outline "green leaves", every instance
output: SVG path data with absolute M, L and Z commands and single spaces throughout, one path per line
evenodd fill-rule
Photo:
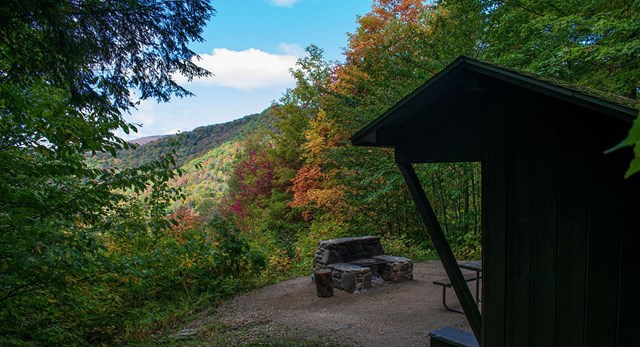
M 620 143 L 614 147 L 606 151 L 606 153 L 610 153 L 614 151 L 619 150 L 626 147 L 632 147 L 634 154 L 634 159 L 630 162 L 629 167 L 625 173 L 625 178 L 628 178 L 633 175 L 640 171 L 640 114 L 634 121 L 627 137 Z
M 83 345 L 111 337 L 116 331 L 100 328 L 100 320 L 120 314 L 118 304 L 111 310 L 103 304 L 121 293 L 109 285 L 119 262 L 118 253 L 105 249 L 113 227 L 124 224 L 119 218 L 134 220 L 136 211 L 130 207 L 136 195 L 148 194 L 145 207 L 148 211 L 143 232 L 162 230 L 169 225 L 165 217 L 168 203 L 181 195 L 178 190 L 168 185 L 168 181 L 180 175 L 172 152 L 140 167 L 100 169 L 88 167 L 84 154 L 104 152 L 116 157 L 118 150 L 133 147 L 114 134 L 121 128 L 126 134 L 138 129 L 125 121 L 121 113 L 136 105 L 130 91 L 137 90 L 143 97 L 166 101 L 172 96 L 190 95 L 171 78 L 175 72 L 191 78 L 210 74 L 192 63 L 195 54 L 186 47 L 189 42 L 199 40 L 203 25 L 214 13 L 209 3 L 202 0 L 159 1 L 143 0 L 109 2 L 90 0 L 72 1 L 58 0 L 2 1 L 0 32 L 0 328 L 0 343 L 33 343 L 45 345 Z
M 536 75 L 554 78 L 625 96 L 634 99 L 638 91 L 640 78 L 640 17 L 639 6 L 636 1 L 592 1 L 587 3 L 559 1 L 544 2 L 530 1 L 507 2 L 489 1 L 486 6 L 492 9 L 488 12 L 488 25 L 482 40 L 487 47 L 483 58 L 506 66 L 530 72 Z

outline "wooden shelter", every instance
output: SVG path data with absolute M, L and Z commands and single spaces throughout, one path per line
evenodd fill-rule
M 639 346 L 640 340 L 640 232 L 640 177 L 623 178 L 632 156 L 630 149 L 604 153 L 625 138 L 638 113 L 635 101 L 539 79 L 465 57 L 461 57 L 351 138 L 355 146 L 394 147 L 396 159 L 476 337 L 482 346 Z M 481 161 L 482 173 L 483 313 L 479 312 L 411 163 Z

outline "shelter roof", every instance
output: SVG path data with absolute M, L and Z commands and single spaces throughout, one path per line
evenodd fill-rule
M 429 117 L 429 113 L 437 109 L 441 110 L 444 99 L 464 93 L 472 93 L 477 86 L 473 84 L 475 77 L 482 76 L 501 81 L 505 83 L 520 87 L 609 115 L 627 122 L 631 122 L 637 117 L 640 106 L 640 102 L 612 94 L 585 87 L 573 85 L 562 81 L 537 77 L 521 72 L 464 56 L 460 56 L 452 63 L 369 124 L 353 135 L 350 139 L 353 145 L 389 147 L 394 145 L 386 141 L 379 141 L 377 134 L 380 130 L 410 126 L 410 122 L 417 117 Z

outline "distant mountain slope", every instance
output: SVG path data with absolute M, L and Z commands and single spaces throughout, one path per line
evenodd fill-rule
M 144 145 L 167 137 L 176 136 L 174 135 L 155 135 L 153 136 L 149 136 L 138 138 L 130 141 L 128 142 L 133 143 L 139 145 Z
M 204 155 L 213 149 L 229 141 L 242 139 L 260 129 L 272 129 L 275 123 L 275 118 L 272 114 L 272 110 L 269 108 L 258 114 L 249 115 L 230 122 L 199 127 L 191 131 L 185 132 L 175 136 L 165 136 L 154 141 L 145 143 L 133 150 L 118 150 L 116 158 L 104 153 L 97 154 L 87 159 L 91 164 L 100 167 L 132 167 L 144 164 L 158 159 L 163 155 L 169 153 L 172 149 L 176 151 L 176 165 L 180 166 L 189 161 Z
M 177 187 L 181 188 L 186 197 L 184 201 L 178 201 L 173 204 L 174 209 L 181 206 L 187 206 L 199 211 L 210 211 L 225 197 L 228 187 L 228 182 L 233 170 L 233 164 L 236 157 L 242 150 L 242 143 L 239 141 L 229 141 L 213 149 L 205 154 L 186 163 L 182 166 L 183 172 L 182 176 L 176 178 L 172 184 Z

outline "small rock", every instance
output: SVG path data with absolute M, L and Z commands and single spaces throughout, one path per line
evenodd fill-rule
M 191 339 L 195 337 L 198 333 L 199 332 L 195 329 L 183 329 L 172 336 L 174 339 L 179 340 Z

